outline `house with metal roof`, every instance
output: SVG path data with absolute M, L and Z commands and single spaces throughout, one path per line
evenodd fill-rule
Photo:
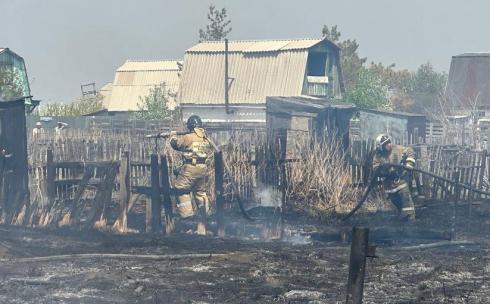
M 343 84 L 340 63 L 340 48 L 327 39 L 296 39 L 289 40 L 241 41 L 216 41 L 199 43 L 186 51 L 184 58 L 184 64 L 179 92 L 179 101 L 184 119 L 193 114 L 199 115 L 207 122 L 232 122 L 265 123 L 266 96 L 298 96 L 305 95 L 331 99 L 341 99 Z
M 0 98 L 7 100 L 12 100 L 21 97 L 26 97 L 25 102 L 28 106 L 32 103 L 31 95 L 25 63 L 23 58 L 8 48 L 0 48 L 0 71 L 3 75 L 2 80 L 0 83 Z
M 452 57 L 445 94 L 448 101 L 453 110 L 465 110 L 490 109 L 490 53 L 466 53 Z
M 103 103 L 109 112 L 116 112 L 139 111 L 138 105 L 144 97 L 150 93 L 150 89 L 155 87 L 164 83 L 172 94 L 176 96 L 178 91 L 180 78 L 179 77 L 181 61 L 171 60 L 149 61 L 144 61 L 128 60 L 121 66 L 116 71 L 112 84 L 103 87 L 104 91 L 100 90 L 99 92 L 103 97 Z M 172 97 L 170 101 L 174 107 L 176 103 L 176 97 Z

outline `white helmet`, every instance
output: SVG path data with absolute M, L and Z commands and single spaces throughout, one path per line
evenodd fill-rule
M 376 148 L 381 151 L 384 146 L 389 143 L 391 143 L 391 139 L 388 135 L 384 134 L 379 134 L 376 139 L 375 141 L 376 143 Z
M 35 125 L 38 127 L 42 126 L 42 123 L 38 121 L 38 123 L 37 121 Z

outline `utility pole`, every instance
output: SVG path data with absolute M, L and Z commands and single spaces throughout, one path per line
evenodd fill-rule
M 229 105 L 229 84 L 228 65 L 228 39 L 225 38 L 225 73 L 224 78 L 225 84 L 224 82 L 225 88 L 224 92 L 225 96 L 225 108 L 226 114 L 232 114 L 232 112 Z

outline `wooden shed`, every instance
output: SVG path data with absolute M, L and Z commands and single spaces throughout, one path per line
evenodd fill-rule
M 24 205 L 28 205 L 29 201 L 28 176 L 27 147 L 27 139 L 25 109 L 25 98 L 6 101 L 0 101 L 0 207 L 2 210 L 2 221 L 5 223 L 12 223 L 13 219 L 20 211 Z
M 356 109 L 354 105 L 340 102 L 334 103 L 326 99 L 307 97 L 302 96 L 300 97 L 267 97 L 266 102 L 266 115 L 267 137 L 269 149 L 273 154 L 273 157 L 280 159 L 294 157 L 290 152 L 295 140 L 302 137 L 312 137 L 323 138 L 327 133 L 334 134 L 340 138 L 345 149 L 347 149 L 349 142 L 349 122 Z

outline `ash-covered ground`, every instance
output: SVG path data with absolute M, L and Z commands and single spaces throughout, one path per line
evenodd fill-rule
M 363 303 L 490 303 L 490 243 L 488 239 L 490 224 L 490 213 L 483 206 L 459 207 L 455 210 L 455 225 L 451 220 L 453 209 L 445 206 L 439 207 L 419 208 L 419 219 L 414 224 L 406 224 L 390 214 L 361 214 L 347 223 L 315 224 L 296 219 L 287 221 L 285 241 L 264 241 L 243 237 L 218 238 L 210 236 L 202 237 L 182 233 L 169 237 L 139 234 L 117 235 L 108 233 L 34 229 L 0 225 L 0 303 L 344 303 L 347 279 L 350 247 L 348 242 L 343 243 L 339 238 L 340 231 L 349 229 L 355 224 L 371 227 L 370 241 L 378 246 L 377 257 L 368 259 Z M 456 244 L 446 240 L 453 229 L 456 234 Z M 248 223 L 243 222 L 242 233 L 246 235 Z M 230 230 L 239 230 L 235 221 Z

